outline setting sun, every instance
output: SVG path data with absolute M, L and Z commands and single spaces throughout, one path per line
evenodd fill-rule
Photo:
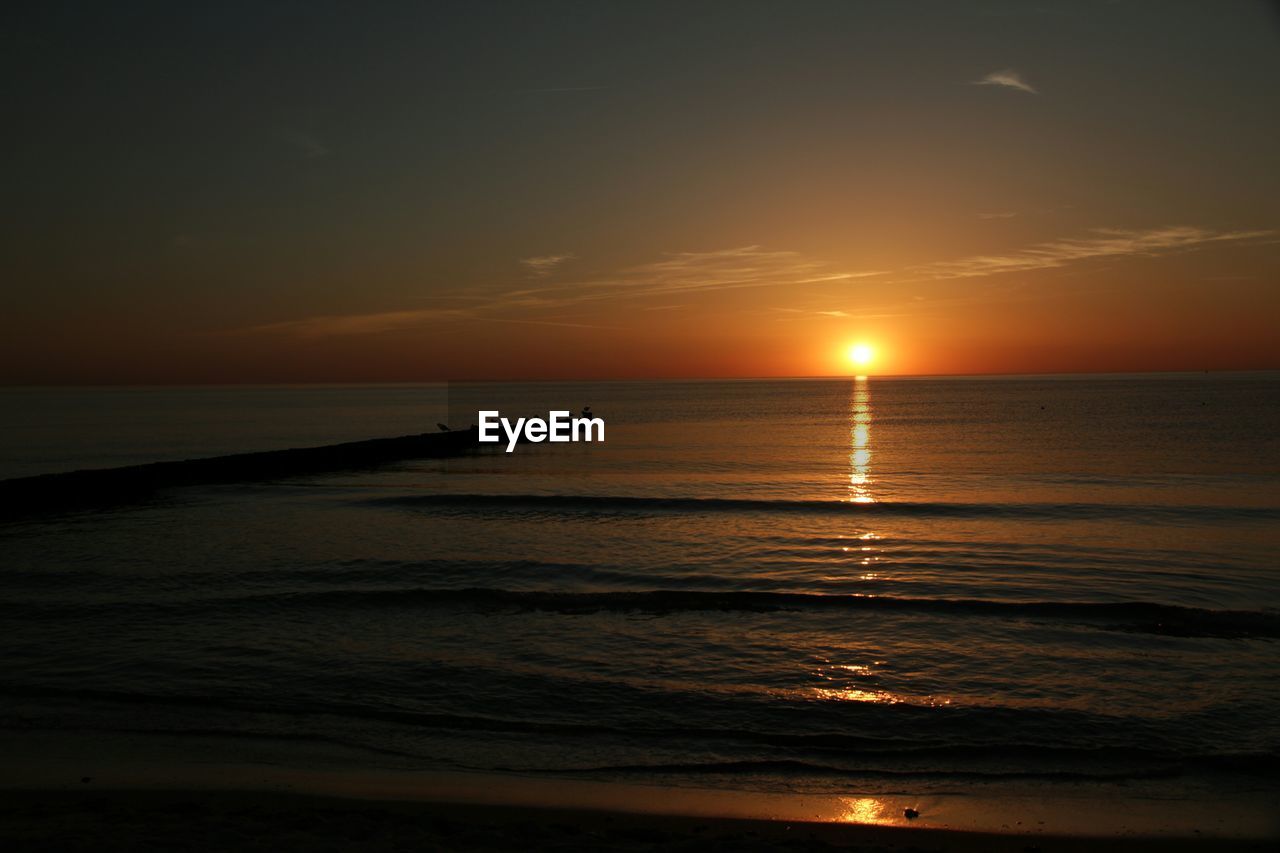
M 850 361 L 858 367 L 865 367 L 871 363 L 874 357 L 874 351 L 872 347 L 865 343 L 859 343 L 854 345 L 849 349 L 848 354 Z

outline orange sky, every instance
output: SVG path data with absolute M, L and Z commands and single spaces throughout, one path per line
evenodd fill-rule
M 1267 6 L 1128 8 L 1085 2 L 1036 11 L 1023 4 L 744 3 L 664 14 L 642 3 L 595 10 L 554 2 L 482 12 L 466 8 L 358 11 L 292 28 L 249 3 L 193 14 L 163 9 L 123 22 L 91 9 L 74 19 L 31 12 L 14 42 L 32 85 L 13 95 L 15 154 L 2 165 L 12 192 L 3 235 L 7 309 L 0 318 L 0 383 L 185 383 L 828 375 L 854 372 L 845 352 L 857 340 L 876 347 L 871 372 L 882 375 L 1280 368 L 1280 207 L 1279 30 Z

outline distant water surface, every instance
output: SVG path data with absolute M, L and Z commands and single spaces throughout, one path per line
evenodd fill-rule
M 1197 786 L 1265 786 L 1280 764 L 1280 377 L 1247 375 L 975 380 L 822 380 L 206 390 L 5 391 L 3 463 L 8 474 L 418 432 L 468 424 L 479 407 L 526 415 L 590 405 L 608 423 L 604 445 L 542 445 L 314 478 L 172 491 L 149 504 L 0 525 L 0 689 L 7 728 L 165 732 L 226 738 L 229 751 L 264 737 L 315 745 L 316 759 L 377 767 L 491 770 L 782 790 L 873 791 L 958 790 L 981 784 L 1166 786 L 1193 797 Z

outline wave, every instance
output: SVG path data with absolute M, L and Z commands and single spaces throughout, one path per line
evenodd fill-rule
M 1280 520 L 1280 508 L 1251 506 L 1175 505 L 1129 505 L 1098 503 L 1004 503 L 888 501 L 865 503 L 825 500 L 776 500 L 768 499 L 619 496 L 487 494 L 429 494 L 373 498 L 362 501 L 367 504 L 459 510 L 619 514 L 704 513 L 794 513 L 816 515 L 959 517 L 987 517 L 1041 519 L 1112 519 L 1119 516 L 1151 520 Z
M 779 759 L 711 762 L 606 765 L 576 768 L 535 768 L 534 772 L 559 775 L 625 774 L 631 775 L 748 775 L 795 776 L 809 778 L 817 776 L 832 776 L 879 779 L 953 779 L 971 781 L 1015 781 L 1102 782 L 1177 777 L 1184 773 L 1183 766 L 1173 763 L 1152 767 L 1094 772 L 1069 770 L 1005 770 L 923 769 L 896 770 L 866 767 L 847 767 L 799 760 Z M 511 772 L 523 769 L 500 767 L 498 771 Z
M 760 612 L 832 610 L 874 612 L 913 612 L 1012 619 L 1031 618 L 1090 623 L 1107 629 L 1193 638 L 1280 638 L 1280 613 L 1263 611 L 1215 610 L 1147 602 L 1076 602 L 933 598 L 756 591 L 672 590 L 575 592 L 532 590 L 511 590 L 473 587 L 451 588 L 338 589 L 255 596 L 233 599 L 203 599 L 200 605 L 237 604 L 335 606 L 346 608 L 395 606 L 458 607 L 503 611 L 519 610 L 581 615 L 602 612 L 641 612 L 652 616 L 689 612 Z
M 402 709 L 345 703 L 287 707 L 245 697 L 149 694 L 87 688 L 72 689 L 0 683 L 0 695 L 10 699 L 45 698 L 74 702 L 82 711 L 86 702 L 104 702 L 123 706 L 183 709 L 183 719 L 175 726 L 137 727 L 135 718 L 97 714 L 94 730 L 175 736 L 236 738 L 326 743 L 408 759 L 427 757 L 397 738 L 398 748 L 390 748 L 368 729 L 343 736 L 332 730 L 332 721 L 373 722 L 464 736 L 534 738 L 548 742 L 619 741 L 672 754 L 687 754 L 708 748 L 747 752 L 742 759 L 548 768 L 525 767 L 518 770 L 551 773 L 648 773 L 691 774 L 746 773 L 841 774 L 867 776 L 966 776 L 974 778 L 1025 778 L 1094 779 L 1173 775 L 1194 771 L 1219 771 L 1271 777 L 1280 769 L 1280 755 L 1273 751 L 1224 752 L 1182 748 L 1162 738 L 1143 737 L 1141 743 L 1083 746 L 1072 743 L 1038 743 L 1010 738 L 1020 723 L 1038 722 L 1036 730 L 1114 730 L 1128 719 L 1084 712 L 1027 712 L 1012 708 L 942 709 L 891 707 L 876 710 L 896 715 L 911 735 L 894 737 L 831 731 L 799 732 L 719 726 L 676 726 L 523 719 Z M 11 730 L 53 730 L 84 727 L 82 722 L 60 723 L 58 713 L 0 719 L 0 728 Z M 187 709 L 232 713 L 256 728 L 222 725 L 192 717 Z M 932 727 L 919 725 L 939 713 L 954 718 Z M 985 734 L 975 729 L 974 714 L 986 721 Z
M 1225 639 L 1280 638 L 1280 612 L 1256 610 L 1219 610 L 1141 601 L 1097 602 L 1073 601 L 1023 601 L 967 598 L 910 597 L 866 594 L 831 594 L 761 590 L 667 589 L 590 591 L 522 590 L 480 587 L 406 587 L 352 588 L 348 587 L 155 601 L 47 602 L 0 603 L 0 611 L 19 610 L 29 617 L 34 610 L 48 617 L 123 608 L 146 611 L 186 610 L 259 611 L 293 610 L 299 608 L 376 609 L 409 607 L 466 609 L 482 613 L 543 612 L 574 616 L 602 613 L 640 613 L 653 617 L 700 612 L 741 613 L 808 612 L 918 613 L 1011 620 L 1038 619 L 1088 625 L 1100 629 L 1188 638 L 1218 638 Z

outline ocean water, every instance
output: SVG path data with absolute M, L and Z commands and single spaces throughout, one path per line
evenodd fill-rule
M 604 444 L 547 444 L 283 481 L 175 489 L 143 504 L 0 523 L 0 726 L 11 731 L 211 738 L 245 761 L 265 742 L 292 743 L 297 760 L 330 767 L 477 771 L 779 791 L 910 792 L 1085 784 L 1192 797 L 1196 791 L 1272 787 L 1280 757 L 1280 380 L 1270 373 L 1051 379 L 839 380 L 0 392 L 5 475 L 434 430 L 436 420 L 465 426 L 480 407 L 527 415 L 588 405 L 607 422 Z

